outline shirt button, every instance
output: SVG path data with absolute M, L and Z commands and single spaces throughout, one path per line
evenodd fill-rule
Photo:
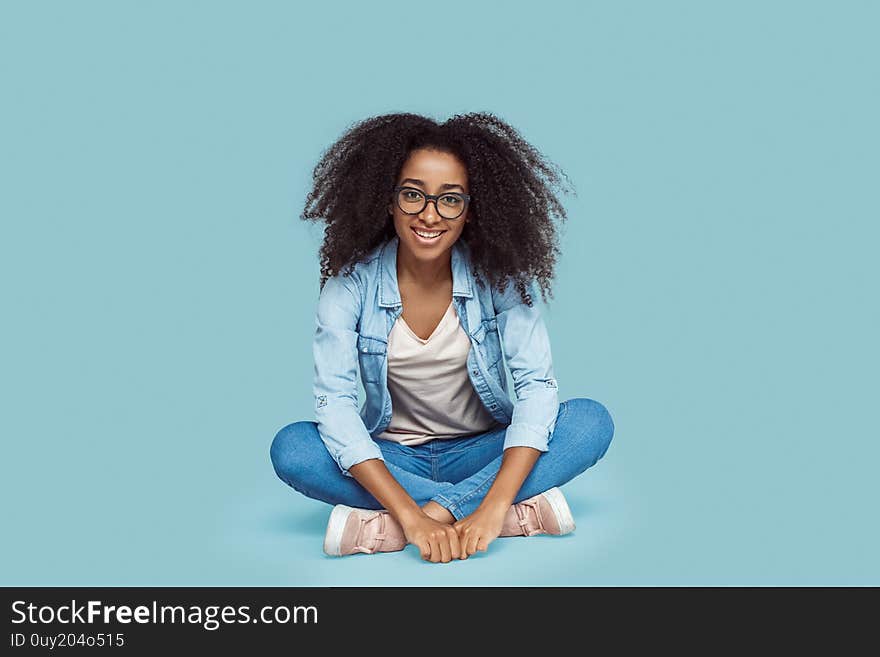
M 479 376 L 479 371 L 475 369 L 474 371 L 473 369 L 473 374 L 477 376 Z

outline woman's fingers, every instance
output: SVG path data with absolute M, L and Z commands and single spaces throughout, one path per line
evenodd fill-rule
M 440 546 L 439 542 L 436 538 L 432 536 L 429 540 L 431 551 L 429 558 L 430 562 L 436 563 L 440 561 L 442 555 Z
M 460 552 L 460 559 L 466 559 L 469 555 L 467 548 L 467 544 L 471 534 L 471 528 L 466 526 L 467 527 L 460 528 L 459 532 Z
M 471 531 L 468 537 L 467 546 L 467 551 L 468 555 L 473 555 L 477 549 L 477 545 L 480 537 L 477 532 Z
M 457 533 L 454 528 L 448 525 L 447 531 L 447 535 L 450 546 L 450 555 L 453 560 L 459 558 L 461 551 L 459 538 Z
M 441 560 L 444 564 L 451 560 L 451 551 L 448 534 L 443 530 L 439 530 L 437 538 L 441 553 Z

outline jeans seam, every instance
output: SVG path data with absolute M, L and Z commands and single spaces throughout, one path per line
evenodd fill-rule
M 494 473 L 485 479 L 477 486 L 454 502 L 451 504 L 460 510 L 461 505 L 469 500 L 486 487 L 487 483 L 491 485 L 491 482 L 495 477 L 497 473 Z
M 452 502 L 442 494 L 439 493 L 435 495 L 433 499 L 441 502 L 445 505 L 453 505 L 454 503 Z
M 451 501 L 443 495 L 438 493 L 432 499 L 448 510 L 458 521 L 460 519 L 461 513 L 458 505 Z
M 488 477 L 478 486 L 466 495 L 461 498 L 458 503 L 460 504 L 467 501 L 476 495 L 477 493 L 488 485 L 491 486 L 492 481 L 494 480 L 497 473 L 496 473 Z

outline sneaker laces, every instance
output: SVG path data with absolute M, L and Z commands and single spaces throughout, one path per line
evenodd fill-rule
M 386 525 L 385 513 L 381 512 L 377 512 L 373 514 L 366 516 L 358 514 L 360 523 L 356 537 L 354 549 L 360 552 L 368 554 L 373 554 L 378 551 L 386 537 L 385 529 Z M 374 538 L 374 543 L 372 548 L 368 548 L 364 545 L 366 525 L 378 517 L 379 519 L 379 529 Z
M 540 505 L 538 501 L 524 501 L 514 505 L 515 511 L 519 519 L 518 522 L 525 536 L 531 536 L 537 534 L 545 533 L 543 519 L 540 510 Z M 533 509 L 538 528 L 531 530 L 527 528 L 530 523 L 527 508 Z

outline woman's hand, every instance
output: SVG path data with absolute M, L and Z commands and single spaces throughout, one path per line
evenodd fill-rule
M 447 563 L 453 559 L 459 558 L 461 550 L 458 534 L 452 525 L 442 523 L 421 512 L 402 520 L 401 525 L 408 542 L 417 546 L 421 553 L 422 558 L 435 563 L 440 562 Z
M 461 548 L 460 553 L 460 559 L 466 559 L 477 551 L 486 551 L 490 543 L 500 535 L 507 507 L 498 505 L 487 505 L 480 507 L 470 515 L 456 522 L 452 526 L 458 534 Z
M 479 506 L 472 514 L 452 524 L 459 536 L 461 548 L 461 559 L 466 559 L 477 551 L 486 551 L 488 545 L 500 535 L 507 512 L 526 478 L 540 455 L 540 451 L 532 447 L 517 446 L 504 449 L 501 467 L 492 485 Z

